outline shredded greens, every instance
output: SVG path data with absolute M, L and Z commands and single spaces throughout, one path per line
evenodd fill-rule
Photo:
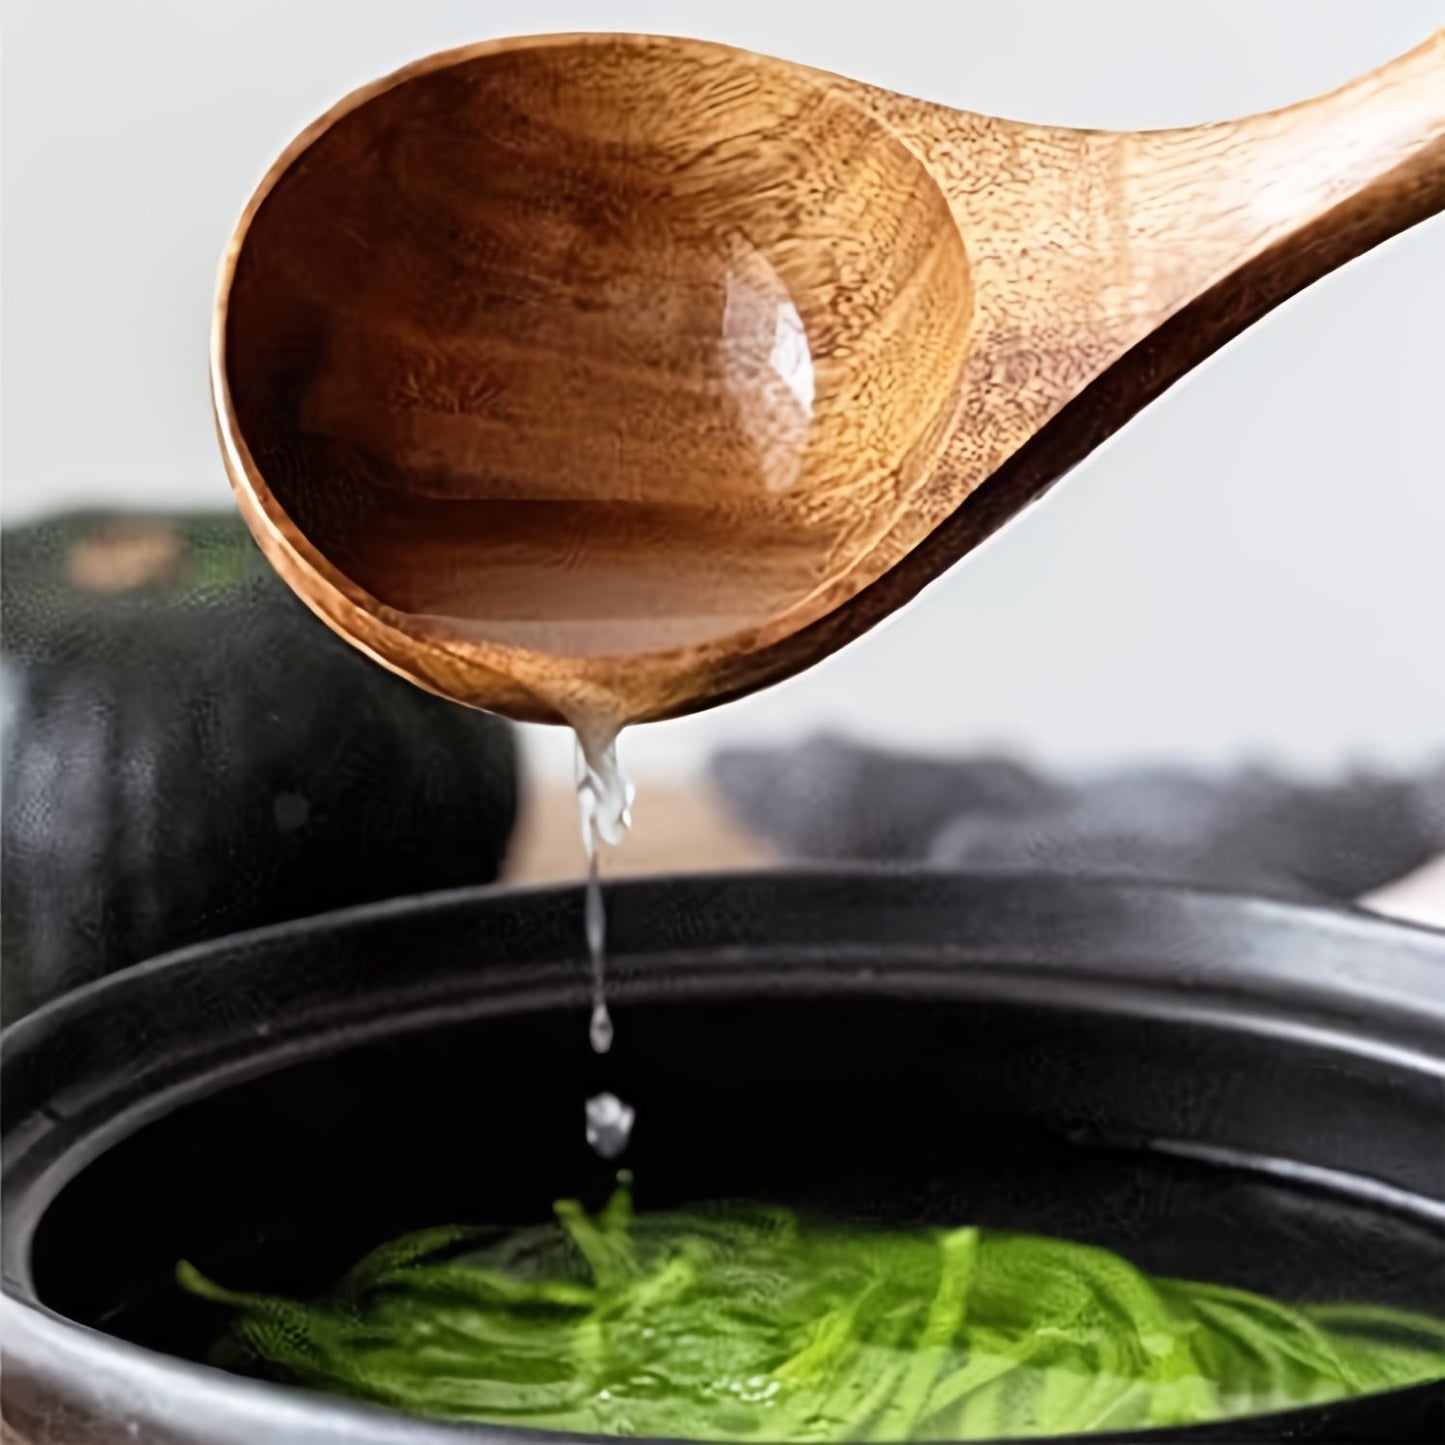
M 428 1416 L 581 1432 L 728 1441 L 961 1441 L 1193 1423 L 1323 1401 L 1445 1377 L 1445 1322 L 1374 1307 L 1288 1307 L 1234 1288 L 1149 1277 L 1105 1249 L 988 1229 L 890 1230 L 809 1221 L 783 1209 L 737 1205 L 635 1215 L 623 1189 L 595 1216 L 570 1200 L 556 1205 L 556 1222 L 509 1231 L 447 1228 L 414 1233 L 370 1253 L 327 1296 L 305 1303 L 223 1289 L 183 1262 L 177 1276 L 187 1290 L 237 1311 L 214 1358 L 231 1367 Z

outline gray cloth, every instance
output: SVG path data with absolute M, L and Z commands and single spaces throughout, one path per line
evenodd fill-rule
M 1212 776 L 1168 769 L 1130 769 L 1067 781 L 1002 757 L 925 758 L 867 748 L 827 735 L 792 748 L 725 749 L 711 760 L 711 779 L 738 820 L 794 859 L 891 861 L 962 867 L 1026 868 L 1197 883 L 1278 894 L 1351 900 L 1400 877 L 1445 849 L 1445 763 L 1415 777 L 1357 774 L 1325 786 L 1302 783 L 1256 768 Z

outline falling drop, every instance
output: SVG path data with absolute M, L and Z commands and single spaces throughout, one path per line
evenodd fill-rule
M 605 1054 L 611 1049 L 614 1031 L 609 1011 L 604 1001 L 594 1002 L 589 1031 L 590 1044 L 596 1054 Z
M 619 1157 L 627 1147 L 635 1120 L 635 1110 L 611 1093 L 603 1093 L 588 1099 L 586 1106 L 586 1135 L 588 1143 L 604 1160 Z

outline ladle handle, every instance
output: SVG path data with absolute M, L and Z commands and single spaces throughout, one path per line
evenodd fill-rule
M 1414 50 L 1325 96 L 1282 110 L 1219 124 L 1156 132 L 1054 132 L 1050 148 L 1073 163 L 1033 212 L 1011 200 L 1009 221 L 1024 216 L 1021 230 L 978 248 L 991 260 L 1022 255 L 1021 285 L 1033 286 L 1047 273 L 1050 295 L 1088 295 L 1089 309 L 1075 332 L 1084 339 L 1066 359 L 1086 374 L 1055 385 L 1027 421 L 1032 428 L 1020 446 L 964 492 L 950 511 L 878 581 L 779 648 L 770 668 L 752 674 L 770 680 L 833 651 L 892 611 L 1003 525 L 1187 372 L 1292 295 L 1376 245 L 1445 209 L 1445 29 Z M 1091 197 L 1108 197 L 1094 241 L 1059 246 L 1057 192 L 1067 182 Z M 994 124 L 969 117 L 962 138 L 949 145 L 959 120 L 954 112 L 947 124 L 913 137 L 924 153 L 966 154 L 974 132 Z M 961 185 L 939 168 L 962 221 L 971 215 L 974 177 L 960 164 Z M 1075 220 L 1087 232 L 1092 212 L 1084 201 Z
M 1356 256 L 1445 208 L 1445 32 L 1444 28 L 1413 51 L 1323 97 L 1283 110 L 1185 131 L 1142 133 L 1128 137 L 1124 162 L 1132 181 L 1130 251 L 1136 284 L 1167 312 L 1230 279 L 1251 319 Z

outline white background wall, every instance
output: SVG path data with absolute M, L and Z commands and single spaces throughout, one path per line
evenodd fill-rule
M 267 163 L 295 131 L 351 87 L 429 50 L 495 34 L 585 28 L 653 30 L 725 40 L 968 108 L 1046 122 L 1126 127 L 1186 124 L 1290 103 L 1382 62 L 1445 24 L 1443 0 L 894 0 L 866 5 L 797 0 L 569 0 L 6 0 L 4 15 L 3 515 L 10 521 L 70 502 L 229 506 L 210 425 L 204 359 L 213 268 L 236 212 Z M 1445 220 L 1435 220 L 1312 288 L 1169 394 L 1005 535 L 926 593 L 910 610 L 815 671 L 748 701 L 630 737 L 626 758 L 639 773 L 692 767 L 719 740 L 790 736 L 826 724 L 879 740 L 948 749 L 999 744 L 1071 764 L 1140 755 L 1219 759 L 1251 753 L 1314 768 L 1353 759 L 1408 763 L 1445 747 Z M 534 743 L 546 767 L 566 765 L 556 737 Z

